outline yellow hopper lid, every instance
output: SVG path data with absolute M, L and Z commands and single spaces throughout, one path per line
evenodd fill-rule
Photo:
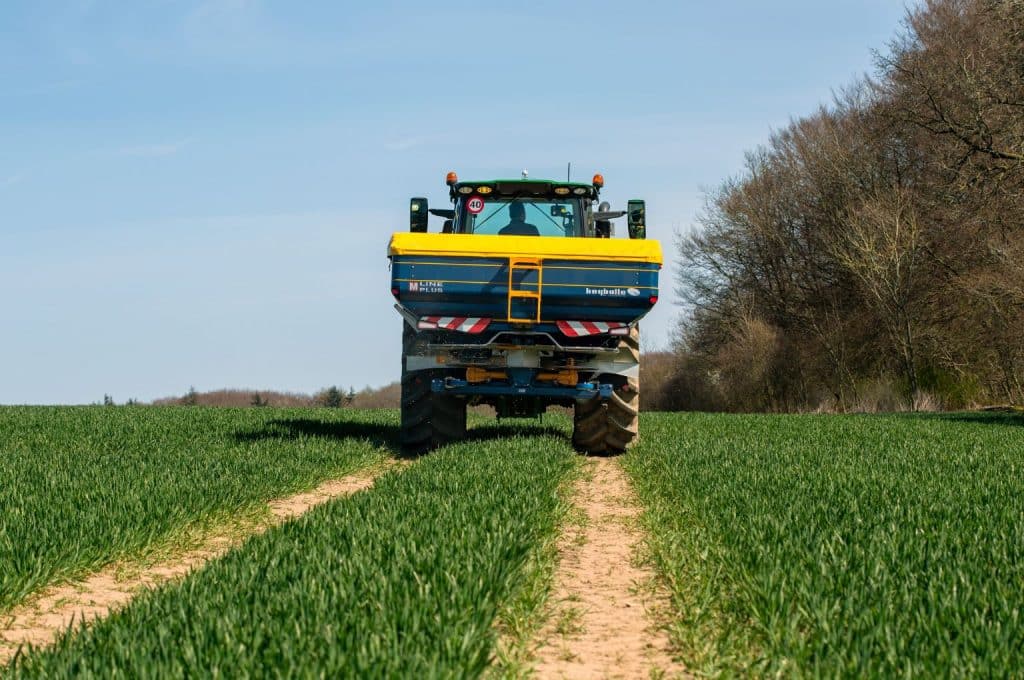
M 663 261 L 660 242 L 653 240 L 553 237 L 396 232 L 392 236 L 388 252 L 389 256 L 403 255 L 424 256 L 488 257 L 525 257 L 530 258 L 622 262 L 641 262 L 661 265 Z

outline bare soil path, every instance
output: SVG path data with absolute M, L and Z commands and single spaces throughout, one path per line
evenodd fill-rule
M 91 621 L 105 617 L 113 610 L 126 604 L 141 591 L 184 576 L 207 562 L 224 554 L 250 536 L 256 535 L 299 515 L 322 503 L 370 487 L 377 476 L 394 465 L 391 462 L 323 483 L 313 490 L 268 502 L 269 516 L 263 521 L 240 528 L 235 525 L 206 534 L 198 547 L 162 560 L 156 564 L 122 563 L 111 565 L 82 580 L 49 588 L 0 616 L 0 668 L 12 658 L 22 645 L 44 646 L 53 643 L 58 635 L 74 622 Z
M 615 458 L 596 458 L 588 461 L 589 469 L 577 488 L 574 502 L 581 512 L 580 521 L 567 529 L 559 541 L 560 561 L 554 584 L 554 611 L 541 637 L 535 669 L 538 678 L 630 678 L 673 677 L 684 675 L 683 667 L 673 661 L 668 651 L 668 637 L 655 623 L 652 613 L 665 604 L 655 587 L 654 573 L 637 564 L 635 557 L 643 538 L 636 521 L 640 511 L 627 476 Z

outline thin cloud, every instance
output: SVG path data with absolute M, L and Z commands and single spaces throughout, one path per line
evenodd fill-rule
M 26 177 L 26 173 L 22 171 L 11 174 L 5 177 L 0 177 L 0 187 L 9 187 L 21 182 Z
M 450 139 L 450 135 L 436 134 L 432 135 L 423 135 L 406 137 L 402 137 L 385 142 L 383 145 L 386 150 L 398 152 L 410 150 L 419 147 L 432 144 L 446 143 Z
M 205 0 L 185 16 L 182 26 L 182 49 L 194 57 L 246 66 L 318 65 L 338 63 L 340 48 L 335 42 L 313 39 L 308 35 L 292 33 L 272 15 L 261 0 Z
M 4 98 L 27 97 L 65 92 L 82 86 L 86 81 L 80 78 L 74 78 L 45 82 L 41 82 L 19 89 L 10 89 L 0 92 L 0 98 Z
M 411 137 L 413 138 L 398 139 L 384 144 L 385 149 L 392 151 L 405 151 L 425 144 L 428 140 L 422 137 Z
M 123 147 L 117 151 L 119 154 L 124 156 L 157 158 L 155 157 L 165 157 L 177 154 L 180 150 L 186 146 L 187 140 L 173 142 L 148 144 Z
M 236 28 L 248 26 L 253 12 L 258 9 L 255 3 L 248 0 L 206 0 L 194 8 L 186 17 L 186 28 L 193 28 L 203 23 L 214 22 L 219 28 L 232 27 Z

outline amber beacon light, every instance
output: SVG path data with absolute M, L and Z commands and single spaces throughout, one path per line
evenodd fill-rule
M 598 188 L 602 188 L 604 185 L 604 179 L 602 174 L 598 173 L 593 176 L 592 185 Z
M 446 178 L 446 185 L 451 186 L 458 182 L 458 178 L 457 174 L 453 171 L 447 173 Z

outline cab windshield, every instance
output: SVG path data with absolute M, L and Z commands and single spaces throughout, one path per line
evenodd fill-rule
M 459 217 L 457 228 L 458 233 L 489 235 L 563 236 L 583 236 L 581 202 L 578 198 L 496 198 L 474 195 L 460 198 L 457 213 Z

